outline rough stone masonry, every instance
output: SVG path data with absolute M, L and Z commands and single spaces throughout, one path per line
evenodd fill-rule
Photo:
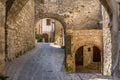
M 2 0 L 0 0 L 0 72 L 3 72 L 4 68 L 3 70 L 4 65 L 5 51 L 5 2 Z
M 33 48 L 35 44 L 34 35 L 34 1 L 32 0 L 27 1 L 25 0 L 27 2 L 25 3 L 24 4 L 25 5 L 18 5 L 16 4 L 20 2 L 19 1 L 15 1 L 12 7 L 13 7 L 13 10 L 9 10 L 11 11 L 7 13 L 9 13 L 7 17 L 8 17 L 7 20 L 7 27 L 8 25 L 7 30 L 8 33 L 7 37 L 8 53 L 8 60 L 11 60 L 21 55 L 27 51 Z M 24 3 L 20 3 L 22 4 Z M 16 8 L 18 9 L 15 9 Z M 19 13 L 16 13 L 17 12 Z

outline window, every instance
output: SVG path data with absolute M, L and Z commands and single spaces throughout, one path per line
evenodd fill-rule
M 51 21 L 52 20 L 48 19 L 46 21 L 46 25 L 50 25 Z
M 88 48 L 88 52 L 92 51 L 91 50 L 91 48 Z

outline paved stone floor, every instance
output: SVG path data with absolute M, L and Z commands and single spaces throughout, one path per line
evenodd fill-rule
M 6 72 L 9 77 L 9 79 L 7 80 L 113 80 L 107 77 L 102 76 L 99 74 L 93 74 L 77 73 L 66 73 L 64 70 L 64 63 L 65 65 L 64 60 L 65 58 L 64 49 L 62 49 L 58 46 L 56 46 L 51 43 L 41 43 L 37 44 L 35 48 L 32 50 L 28 52 L 24 55 L 11 62 L 9 62 L 6 66 L 7 71 Z

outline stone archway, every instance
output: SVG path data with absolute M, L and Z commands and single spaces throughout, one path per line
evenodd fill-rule
M 76 67 L 78 65 L 83 65 L 83 46 L 81 47 L 76 51 L 75 58 L 75 63 Z
M 101 53 L 100 49 L 95 46 L 93 46 L 93 62 L 101 62 Z
M 35 15 L 36 19 L 35 20 L 35 24 L 41 19 L 46 18 L 50 18 L 54 19 L 58 21 L 62 24 L 64 31 L 65 33 L 66 31 L 66 25 L 67 27 L 65 20 L 64 22 L 64 17 L 59 15 L 60 14 L 48 13 L 39 13 Z
M 79 48 L 83 46 L 84 48 L 84 50 L 83 55 L 85 53 L 89 53 L 87 52 L 89 48 L 90 48 L 92 55 L 93 53 L 93 47 L 96 46 L 98 50 L 99 48 L 100 52 L 101 58 L 100 56 L 101 59 L 100 64 L 101 64 L 100 68 L 100 72 L 104 72 L 102 71 L 101 71 L 104 66 L 102 62 L 103 62 L 103 57 L 102 59 L 103 53 L 102 44 L 98 42 L 95 41 L 91 43 L 92 42 L 87 42 L 87 43 L 82 41 L 81 43 L 77 43 L 73 46 L 75 46 L 74 49 L 73 53 L 71 57 L 73 60 L 73 64 L 72 65 L 74 66 L 73 69 L 75 72 L 76 68 L 75 64 L 76 65 L 75 63 L 76 61 L 75 60 L 75 56 L 78 49 L 79 51 Z M 93 57 L 94 56 L 89 55 L 88 56 L 91 56 L 91 58 L 89 57 L 91 62 L 92 61 L 94 60 L 92 59 Z M 85 58 L 87 59 L 84 58 L 85 61 L 89 61 L 87 57 Z M 77 45 L 80 44 L 79 46 Z M 86 65 L 85 63 L 84 65 Z
M 42 14 L 44 13 L 39 13 L 35 15 L 36 19 L 35 20 L 35 25 L 40 19 L 49 18 L 54 19 L 58 21 L 62 24 L 63 30 L 64 39 L 63 44 L 66 44 L 66 27 L 67 25 L 65 21 L 63 16 L 58 15 L 60 14 L 47 13 Z
M 101 72 L 102 68 L 101 62 L 102 56 L 101 55 L 102 53 L 101 52 L 103 51 L 99 50 L 99 48 L 92 44 L 86 44 L 86 45 L 79 47 L 75 53 L 75 72 L 80 72 L 87 73 L 85 72 L 90 73 L 101 73 L 102 71 Z

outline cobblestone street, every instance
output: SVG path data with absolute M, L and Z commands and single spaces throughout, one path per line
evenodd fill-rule
M 8 63 L 6 69 L 7 67 L 7 74 L 9 75 L 9 79 L 7 80 L 113 80 L 111 79 L 106 78 L 108 77 L 104 77 L 99 74 L 93 75 L 95 74 L 88 74 L 80 73 L 82 74 L 78 73 L 74 74 L 75 73 L 65 73 L 64 68 L 64 63 L 65 65 L 64 60 L 65 58 L 64 49 L 62 49 L 58 46 L 52 44 L 54 43 L 41 43 L 37 44 L 35 48 L 32 50 L 26 53 L 28 54 L 21 56 L 21 57 L 16 59 L 15 61 Z

